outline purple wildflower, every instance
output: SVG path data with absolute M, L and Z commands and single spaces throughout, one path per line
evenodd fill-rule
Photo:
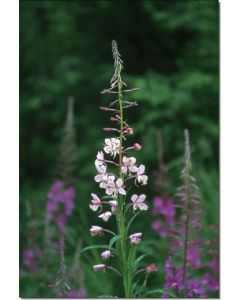
M 78 289 L 80 290 L 72 291 L 68 292 L 67 297 L 70 298 L 86 298 L 87 294 L 86 295 L 86 290 L 83 288 Z
M 218 291 L 219 289 L 219 281 L 217 279 L 213 279 L 210 284 L 209 287 L 210 290 L 214 291 Z
M 201 261 L 198 248 L 197 248 L 193 246 L 189 246 L 187 255 L 187 259 L 189 263 L 193 268 L 197 268 L 201 267 Z
M 37 265 L 38 261 L 41 257 L 41 253 L 39 248 L 35 247 L 35 248 L 30 249 L 25 249 L 23 252 L 23 261 L 25 265 L 29 270 L 33 272 L 37 270 Z
M 155 197 L 153 200 L 153 209 L 152 213 L 154 216 L 159 215 L 163 214 L 162 213 L 162 210 L 164 202 L 163 198 L 161 197 Z
M 211 269 L 213 270 L 215 274 L 218 274 L 219 272 L 219 261 L 216 259 L 212 260 L 208 265 L 210 268 Z
M 162 217 L 162 220 L 157 220 L 152 223 L 152 227 L 160 237 L 168 237 L 169 235 L 169 230 L 173 229 L 173 228 L 175 221 L 175 210 L 173 200 L 172 198 L 164 197 L 155 197 L 153 201 L 153 208 L 152 213 L 155 217 L 156 216 L 158 215 Z
M 198 296 L 203 297 L 207 297 L 206 290 L 202 285 L 202 281 L 201 278 L 197 278 L 195 279 L 191 279 L 187 280 L 187 294 L 189 297 Z
M 167 257 L 169 258 L 166 260 L 165 266 L 166 274 L 165 283 L 164 287 L 173 290 L 180 290 L 183 288 L 182 277 L 182 271 L 183 273 L 182 267 L 178 267 L 176 270 L 173 266 L 173 265 L 171 257 Z
M 206 289 L 208 289 L 212 291 L 217 291 L 219 288 L 219 284 L 218 280 L 213 278 L 209 273 L 205 273 L 202 277 L 201 279 L 202 283 L 202 285 L 206 287 Z
M 75 191 L 74 187 L 64 188 L 63 182 L 59 180 L 56 180 L 53 184 L 48 194 L 48 201 L 46 206 L 47 212 L 47 220 L 49 221 L 54 220 L 58 226 L 59 228 L 63 230 L 69 216 L 71 216 L 73 208 L 74 208 L 73 198 L 75 195 Z
M 155 220 L 152 224 L 151 226 L 156 232 L 159 236 L 163 237 L 167 237 L 168 235 L 168 230 L 165 229 L 163 223 L 161 221 L 157 220 Z

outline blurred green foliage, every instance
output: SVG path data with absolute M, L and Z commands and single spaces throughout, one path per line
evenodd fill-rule
M 150 176 L 149 185 L 143 190 L 147 193 L 149 204 L 155 195 L 153 174 L 157 167 L 156 129 L 161 128 L 164 148 L 164 157 L 171 183 L 170 193 L 174 193 L 179 183 L 179 176 L 183 160 L 183 129 L 188 128 L 190 132 L 194 173 L 199 185 L 205 210 L 205 228 L 218 222 L 219 87 L 219 8 L 218 0 L 134 1 L 44 1 L 20 1 L 20 224 L 20 253 L 27 246 L 29 221 L 33 218 L 44 223 L 45 213 L 46 194 L 56 174 L 56 164 L 67 107 L 67 98 L 72 95 L 75 99 L 75 123 L 78 155 L 76 208 L 69 224 L 66 252 L 71 261 L 79 237 L 83 238 L 85 246 L 95 242 L 88 234 L 89 226 L 98 219 L 88 209 L 90 192 L 98 189 L 93 180 L 95 172 L 94 161 L 96 153 L 106 135 L 100 129 L 110 124 L 108 114 L 100 111 L 97 107 L 108 103 L 109 98 L 99 94 L 103 88 L 108 87 L 112 72 L 111 39 L 117 39 L 124 63 L 123 77 L 129 86 L 141 89 L 130 96 L 139 103 L 138 108 L 127 111 L 127 118 L 134 129 L 134 136 L 131 141 L 137 141 L 144 145 L 138 157 L 146 166 L 147 171 Z M 103 288 L 107 274 L 103 276 L 96 275 L 90 271 L 92 263 L 97 263 L 97 253 L 83 255 L 83 267 L 87 275 L 85 280 L 89 296 L 115 292 L 110 285 Z M 144 230 L 149 241 L 153 240 L 155 257 L 164 263 L 162 258 L 166 256 L 164 245 L 154 232 L 150 232 L 146 225 L 151 223 L 151 214 L 147 213 L 143 224 L 137 224 L 138 230 Z M 50 282 L 44 284 L 39 279 L 32 283 L 24 279 L 21 283 L 21 296 L 52 296 L 47 286 Z M 35 224 L 38 234 L 35 240 L 40 243 L 44 225 Z M 153 288 L 163 282 L 163 271 L 159 278 L 152 280 Z M 48 270 L 49 281 L 55 276 L 55 270 Z M 32 213 L 27 214 L 26 209 L 30 204 Z

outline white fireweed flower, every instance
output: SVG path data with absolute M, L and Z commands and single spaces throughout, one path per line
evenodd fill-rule
M 120 144 L 120 140 L 117 138 L 106 138 L 105 140 L 105 144 L 104 149 L 105 153 L 109 154 L 115 158 L 116 154 L 120 153 L 119 152 Z
M 104 155 L 102 151 L 98 151 L 97 158 L 97 160 L 104 161 Z
M 100 165 L 96 165 L 96 168 L 99 174 L 97 174 L 94 178 L 96 182 L 100 182 L 106 177 L 107 173 L 106 174 L 107 167 L 104 165 L 98 166 Z
M 142 183 L 142 185 L 146 185 L 147 184 L 148 176 L 144 174 L 145 170 L 145 166 L 141 164 L 138 168 L 136 176 L 136 180 L 140 183 Z
M 110 250 L 107 250 L 101 253 L 102 260 L 103 259 L 105 260 L 111 257 L 112 255 Z
M 110 201 L 109 200 L 109 204 L 111 205 L 111 208 L 112 212 L 115 212 L 118 206 L 118 202 L 114 200 Z
M 122 195 L 126 195 L 126 192 L 124 188 L 123 187 L 123 182 L 121 178 L 120 178 L 115 182 L 109 182 L 107 187 L 106 192 L 107 195 L 112 195 L 113 193 L 115 197 L 116 195 L 117 197 L 118 193 Z
M 135 233 L 129 236 L 131 244 L 133 245 L 137 245 L 141 240 L 142 233 Z
M 135 164 L 136 164 L 136 158 L 132 157 L 128 157 L 130 158 L 124 156 L 123 159 L 123 163 L 121 169 L 123 174 L 125 174 L 129 171 L 130 172 L 135 173 L 139 170 L 138 169 Z
M 94 211 L 97 211 L 100 206 L 101 208 L 101 203 L 102 205 L 101 201 L 96 194 L 93 193 L 91 194 L 92 198 L 91 203 L 93 203 L 89 205 L 90 209 Z
M 111 175 L 107 175 L 104 177 L 103 178 L 99 186 L 100 186 L 100 188 L 108 189 L 107 188 L 110 182 L 114 182 L 115 178 L 115 176 Z
M 90 229 L 90 234 L 93 236 L 99 235 L 99 234 L 103 233 L 103 228 L 102 227 L 93 225 Z
M 102 151 L 98 151 L 97 158 L 95 161 L 95 164 L 96 168 L 100 166 L 104 165 L 104 155 Z
M 104 264 L 96 264 L 98 265 L 93 265 L 93 267 L 94 271 L 105 270 L 107 266 Z
M 146 195 L 144 194 L 142 194 L 139 196 L 135 194 L 133 196 L 132 194 L 131 200 L 133 203 L 133 209 L 134 211 L 138 209 L 141 210 L 146 210 L 148 209 L 148 205 L 145 203 Z
M 99 218 L 103 219 L 106 223 L 107 222 L 112 214 L 112 213 L 108 211 L 104 213 L 100 215 L 99 214 Z

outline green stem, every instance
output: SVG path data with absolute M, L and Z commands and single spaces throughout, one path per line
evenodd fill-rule
M 147 281 L 149 276 L 149 273 L 147 273 L 145 277 L 144 281 L 140 289 L 139 296 L 140 297 L 142 297 L 143 290 L 146 288 Z
M 118 220 L 118 226 L 120 238 L 120 258 L 121 262 L 120 263 L 122 267 L 123 281 L 124 290 L 126 298 L 130 297 L 129 277 L 127 263 L 126 242 L 126 234 L 125 219 L 124 214 L 125 216 L 124 210 L 125 204 L 124 197 L 120 196 L 119 199 Z M 122 91 L 122 83 L 120 73 L 118 76 L 118 96 L 119 100 L 120 122 L 120 135 L 119 140 L 120 138 L 119 160 L 119 176 L 123 181 L 124 184 L 124 177 L 121 170 L 122 164 L 122 160 L 123 152 L 122 154 L 123 136 L 123 125 L 124 127 L 123 118 L 123 113 L 122 98 L 123 100 Z
M 183 275 L 182 279 L 183 285 L 183 297 L 185 296 L 186 290 L 186 281 L 187 263 L 187 255 L 188 249 L 189 231 L 190 212 L 190 200 L 191 194 L 190 196 L 189 179 L 189 172 L 190 167 L 188 163 L 186 165 L 186 174 L 185 185 L 187 189 L 186 191 L 187 195 L 187 214 L 185 226 L 184 239 L 184 244 L 183 263 Z

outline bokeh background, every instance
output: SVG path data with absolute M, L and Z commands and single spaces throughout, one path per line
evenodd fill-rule
M 26 249 L 35 246 L 44 251 L 45 218 L 47 195 L 50 187 L 57 176 L 56 167 L 66 114 L 68 96 L 73 96 L 75 100 L 75 128 L 77 148 L 76 178 L 75 187 L 77 191 L 73 213 L 67 224 L 66 245 L 66 262 L 70 270 L 74 265 L 74 259 L 80 262 L 81 283 L 90 297 L 106 294 L 112 295 L 118 287 L 117 278 L 108 274 L 92 273 L 90 264 L 97 263 L 98 251 L 83 255 L 79 260 L 75 254 L 80 252 L 77 246 L 83 247 L 100 242 L 89 236 L 89 227 L 97 221 L 96 215 L 89 210 L 90 193 L 98 190 L 94 180 L 95 170 L 94 163 L 95 157 L 106 135 L 100 128 L 110 126 L 108 114 L 100 111 L 98 107 L 108 103 L 109 97 L 100 94 L 101 90 L 108 87 L 113 70 L 111 47 L 111 39 L 117 39 L 124 64 L 123 76 L 129 87 L 139 87 L 139 91 L 132 95 L 133 100 L 138 100 L 139 106 L 128 112 L 127 117 L 134 130 L 133 141 L 137 141 L 144 146 L 138 154 L 139 161 L 145 164 L 149 179 L 149 184 L 144 190 L 147 195 L 150 206 L 153 198 L 162 194 L 162 187 L 156 184 L 156 172 L 159 167 L 159 163 L 156 133 L 161 130 L 165 167 L 168 178 L 168 193 L 173 196 L 176 188 L 180 184 L 179 177 L 183 163 L 183 131 L 186 127 L 190 130 L 194 174 L 197 179 L 200 190 L 204 212 L 202 234 L 207 239 L 211 238 L 209 226 L 218 226 L 219 140 L 219 8 L 218 1 L 213 0 L 185 1 L 20 1 L 20 297 L 53 297 L 54 293 L 48 286 L 56 277 L 59 260 L 57 251 L 49 253 L 49 262 L 39 258 L 37 271 L 32 272 L 24 262 L 23 254 Z M 143 231 L 145 239 L 152 241 L 153 257 L 148 261 L 157 263 L 160 267 L 160 271 L 151 281 L 152 287 L 157 287 L 164 282 L 164 262 L 167 254 L 164 240 L 151 229 L 153 217 L 150 212 L 144 215 L 144 221 L 139 218 L 136 228 Z M 76 290 L 79 283 L 77 279 L 72 285 Z

